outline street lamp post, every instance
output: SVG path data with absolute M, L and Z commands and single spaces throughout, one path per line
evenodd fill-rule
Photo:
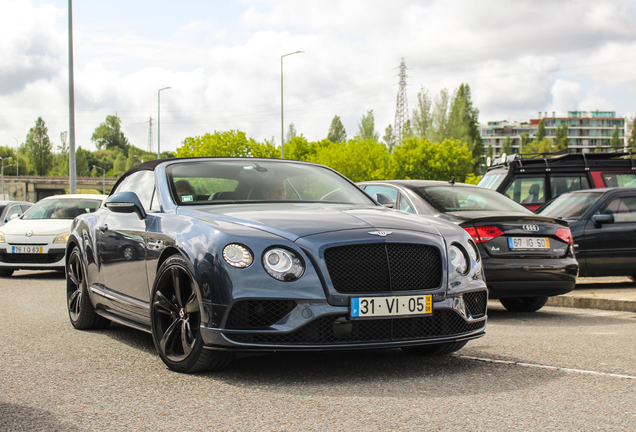
M 305 51 L 297 51 L 292 53 L 286 54 L 281 56 L 281 159 L 284 159 L 284 141 L 285 143 L 284 134 L 284 121 L 283 116 L 284 118 L 283 103 L 283 58 L 295 54 L 302 53 Z
M 167 89 L 169 89 L 172 87 L 165 87 L 158 90 L 158 131 L 157 135 L 158 139 L 157 152 L 157 159 L 160 159 L 160 92 Z
M 97 168 L 102 170 L 103 172 L 103 195 L 105 195 L 105 169 L 101 167 L 94 165 L 92 165 L 93 168 Z
M 12 159 L 11 157 L 7 157 L 3 158 L 0 157 L 0 160 L 2 164 L 1 171 L 1 193 L 3 197 L 4 195 L 4 166 L 5 168 L 4 161 L 6 159 Z M 8 165 L 6 166 L 12 166 L 12 164 Z

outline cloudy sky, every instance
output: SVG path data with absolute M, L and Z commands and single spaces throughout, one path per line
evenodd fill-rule
M 482 123 L 494 120 L 526 121 L 542 112 L 564 114 L 569 110 L 614 110 L 620 116 L 636 115 L 636 2 L 616 0 L 576 1 L 561 0 L 495 1 L 323 0 L 319 1 L 275 0 L 185 0 L 180 2 L 161 0 L 75 0 L 73 4 L 75 87 L 76 145 L 92 150 L 91 133 L 110 114 L 117 114 L 132 145 L 148 149 L 149 119 L 153 119 L 153 150 L 157 145 L 157 89 L 171 87 L 161 92 L 161 150 L 175 150 L 184 138 L 212 132 L 239 129 L 258 141 L 274 138 L 277 145 L 281 140 L 281 55 L 300 50 L 305 52 L 284 58 L 284 109 L 285 131 L 291 122 L 309 141 L 325 138 L 334 115 L 341 116 L 349 138 L 356 134 L 360 117 L 373 109 L 378 133 L 394 122 L 400 59 L 406 62 L 409 109 L 415 108 L 417 94 L 423 85 L 434 97 L 444 87 L 451 91 L 463 83 L 469 84 Z M 22 143 L 38 116 L 45 120 L 53 143 L 60 144 L 59 133 L 68 130 L 68 75 L 67 0 L 0 0 L 0 145 L 11 146 Z

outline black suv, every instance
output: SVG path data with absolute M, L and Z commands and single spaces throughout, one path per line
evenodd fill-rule
M 551 154 L 515 154 L 495 159 L 478 185 L 500 192 L 529 209 L 533 212 L 546 202 L 560 194 L 577 190 L 611 187 L 625 187 L 636 186 L 636 158 L 636 151 L 629 149 L 606 153 L 571 153 L 555 155 Z

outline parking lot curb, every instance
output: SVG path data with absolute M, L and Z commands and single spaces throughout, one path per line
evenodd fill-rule
M 576 308 L 595 309 L 615 311 L 636 312 L 636 301 L 619 299 L 595 298 L 590 298 L 578 297 L 570 295 L 559 295 L 561 296 L 550 297 L 546 305 L 547 306 L 565 307 Z

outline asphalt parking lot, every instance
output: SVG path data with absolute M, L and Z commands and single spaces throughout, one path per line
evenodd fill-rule
M 83 332 L 72 329 L 66 313 L 63 276 L 55 272 L 18 272 L 12 278 L 0 278 L 0 313 L 3 333 L 0 360 L 0 431 L 124 431 L 166 430 L 177 431 L 237 431 L 360 430 L 365 431 L 446 430 L 450 431 L 535 430 L 597 430 L 636 431 L 636 312 L 547 307 L 534 314 L 513 314 L 491 301 L 487 334 L 452 356 L 431 359 L 408 356 L 398 350 L 325 353 L 285 353 L 241 358 L 222 372 L 186 376 L 169 371 L 157 356 L 150 335 L 116 325 L 104 331 Z

